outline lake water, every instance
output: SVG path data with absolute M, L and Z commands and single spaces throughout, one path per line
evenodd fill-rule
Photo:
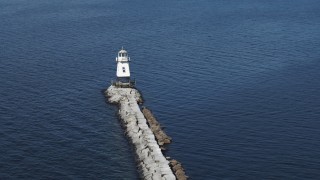
M 191 179 L 317 179 L 320 175 L 320 32 L 320 2 L 316 0 L 167 0 L 158 1 L 152 0 L 94 0 L 90 1 L 78 0 L 67 1 L 61 0 L 0 0 L 0 7 L 0 156 L 0 179 L 139 179 L 133 149 L 124 135 L 116 114 L 117 108 L 106 103 L 102 92 L 115 76 L 115 57 L 122 46 L 127 49 L 132 60 L 131 66 L 132 74 L 137 80 L 137 87 L 143 94 L 146 106 L 150 107 L 167 132 L 174 140 L 166 154 L 181 161 Z

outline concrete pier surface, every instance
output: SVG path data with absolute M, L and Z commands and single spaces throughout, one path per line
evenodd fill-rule
M 160 148 L 152 131 L 149 127 L 146 119 L 144 115 L 141 111 L 138 103 L 142 103 L 142 99 L 140 94 L 137 89 L 129 88 L 119 88 L 114 86 L 110 86 L 106 91 L 105 94 L 108 98 L 108 102 L 118 104 L 119 108 L 119 114 L 126 131 L 127 135 L 131 141 L 135 148 L 136 154 L 138 158 L 138 165 L 141 170 L 141 174 L 143 179 L 164 180 L 172 180 L 176 179 L 176 178 L 171 169 L 169 164 L 170 162 L 166 159 L 162 153 Z

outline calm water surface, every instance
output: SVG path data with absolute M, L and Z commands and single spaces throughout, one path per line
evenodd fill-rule
M 117 108 L 106 103 L 102 93 L 115 75 L 115 55 L 122 45 L 128 50 L 132 60 L 132 73 L 138 81 L 137 86 L 143 93 L 146 102 L 175 141 L 170 145 L 167 155 L 179 159 L 192 179 L 317 179 L 320 175 L 320 91 L 320 2 L 316 0 L 242 0 L 166 0 L 162 1 L 148 0 L 94 0 L 90 1 L 78 0 L 71 1 L 55 0 L 0 0 L 0 179 L 138 179 L 133 150 L 124 135 L 116 115 Z

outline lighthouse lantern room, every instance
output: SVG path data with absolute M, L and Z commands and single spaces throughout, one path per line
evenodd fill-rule
M 135 82 L 130 79 L 130 70 L 129 66 L 130 58 L 128 55 L 127 51 L 122 48 L 118 53 L 118 57 L 116 58 L 117 66 L 117 74 L 116 72 L 117 79 L 115 83 L 112 83 L 116 86 L 121 87 L 133 87 L 135 83 Z

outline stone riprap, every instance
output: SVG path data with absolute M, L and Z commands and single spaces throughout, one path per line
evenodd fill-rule
M 162 129 L 160 124 L 156 119 L 152 113 L 148 108 L 144 107 L 142 110 L 142 112 L 144 115 L 148 123 L 150 128 L 155 136 L 159 146 L 160 146 L 161 149 L 165 150 L 165 149 L 164 145 L 167 144 L 171 143 L 172 138 L 167 135 Z
M 185 173 L 185 172 L 184 168 L 183 168 L 181 163 L 174 159 L 170 160 L 170 165 L 177 179 L 178 180 L 187 180 L 188 178 L 188 177 Z
M 176 178 L 171 169 L 169 165 L 169 161 L 164 157 L 152 131 L 148 126 L 145 118 L 139 107 L 138 103 L 142 103 L 142 99 L 140 94 L 137 89 L 129 88 L 119 88 L 114 86 L 110 86 L 105 93 L 110 103 L 114 103 L 119 105 L 119 114 L 123 124 L 126 130 L 127 135 L 131 141 L 135 148 L 136 154 L 138 158 L 138 163 L 143 179 L 150 179 L 156 180 L 160 179 L 167 180 L 172 180 Z

